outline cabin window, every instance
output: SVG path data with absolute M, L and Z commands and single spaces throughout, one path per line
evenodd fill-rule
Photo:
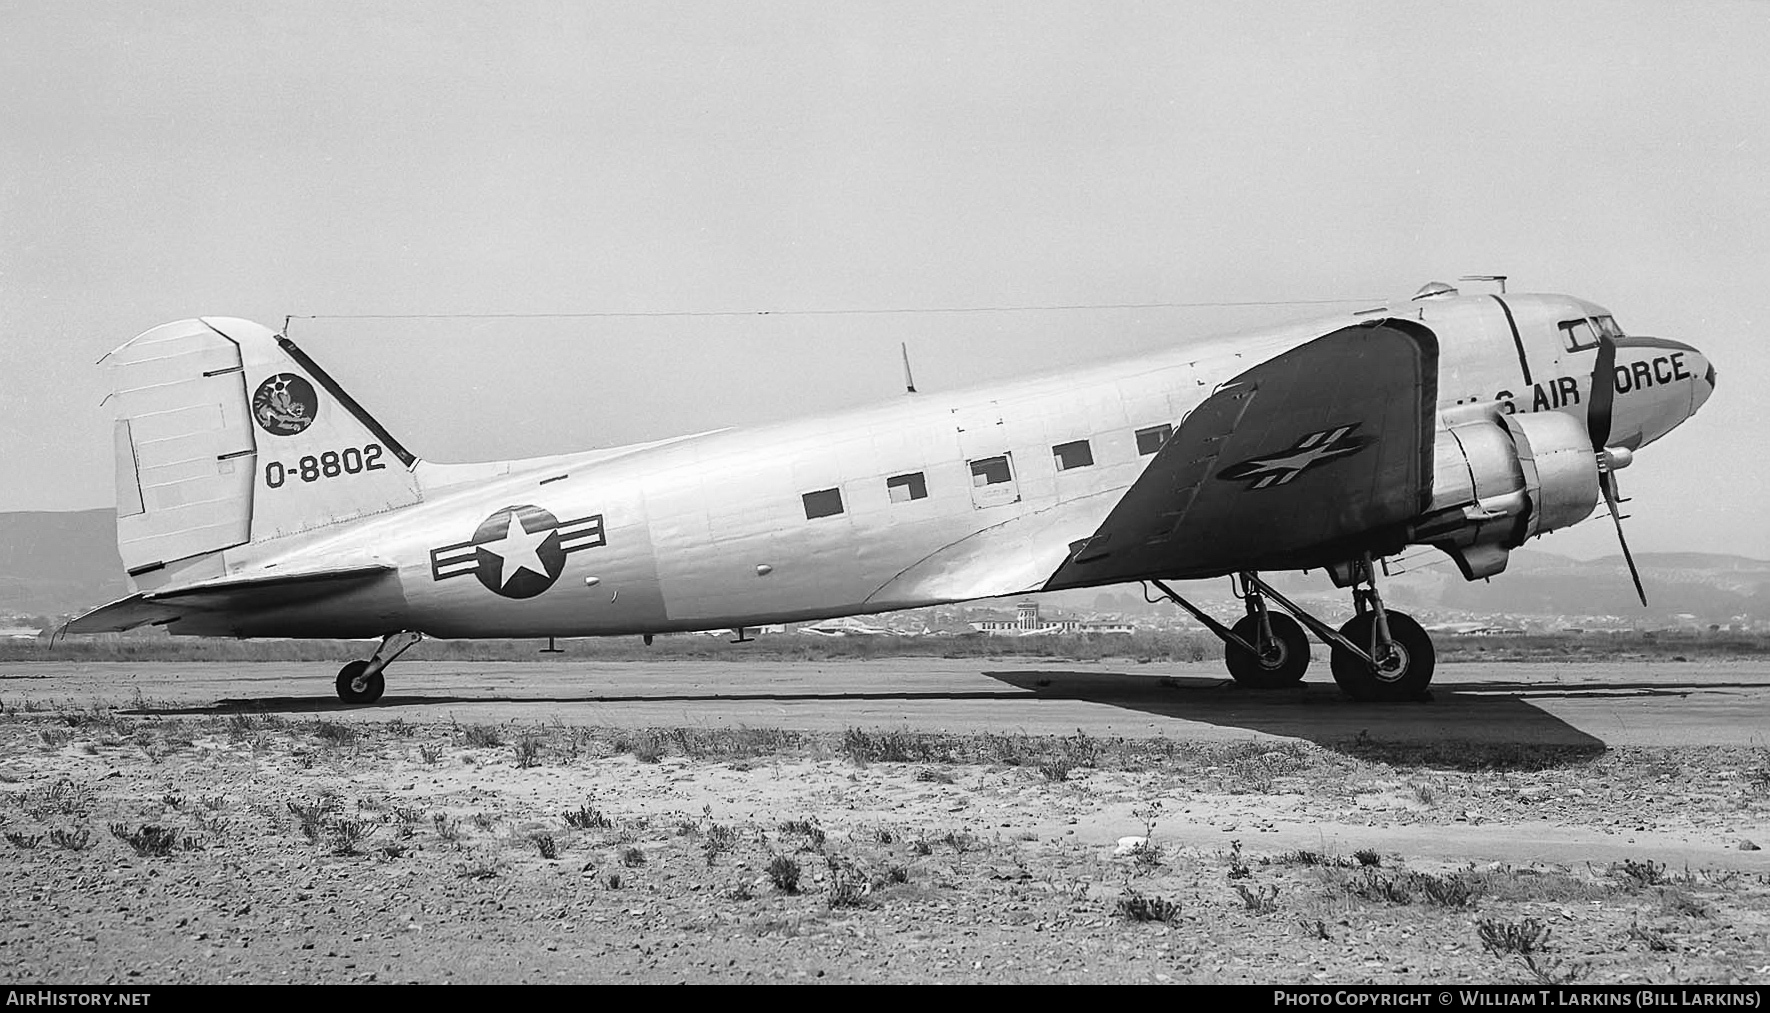
M 1623 332 L 1612 316 L 1605 315 L 1594 318 L 1599 331 L 1605 336 L 1614 339 L 1625 337 Z
M 1012 479 L 1011 469 L 1006 456 L 998 456 L 970 462 L 974 489 L 993 485 L 1010 483 Z
M 1558 325 L 1564 347 L 1569 352 L 1575 352 L 1594 347 L 1598 344 L 1597 333 L 1589 320 L 1582 318 L 1577 320 L 1563 321 Z
M 886 484 L 890 501 L 894 503 L 922 499 L 928 496 L 923 472 L 917 472 L 888 478 Z
M 1094 463 L 1089 442 L 1085 440 L 1078 440 L 1054 446 L 1052 450 L 1057 469 L 1063 471 L 1090 466 Z
M 804 507 L 807 519 L 814 519 L 843 514 L 843 506 L 840 489 L 832 488 L 803 494 Z
M 1157 453 L 1172 435 L 1173 427 L 1169 423 L 1158 426 L 1137 430 L 1136 435 L 1137 448 L 1139 456 L 1145 456 Z
M 972 477 L 971 499 L 977 509 L 987 509 L 1019 502 L 1019 494 L 1015 478 L 1011 452 L 992 457 L 967 461 Z

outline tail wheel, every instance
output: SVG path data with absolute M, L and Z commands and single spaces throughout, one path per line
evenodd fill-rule
M 1267 613 L 1272 637 L 1264 653 L 1256 654 L 1226 642 L 1225 664 L 1236 683 L 1249 688 L 1264 689 L 1290 686 L 1301 680 L 1311 660 L 1309 639 L 1301 625 L 1289 616 L 1276 613 Z M 1250 644 L 1258 644 L 1258 618 L 1247 614 L 1232 627 L 1232 632 Z
M 337 694 L 343 702 L 355 704 L 367 704 L 374 703 L 382 696 L 384 689 L 384 678 L 381 672 L 377 672 L 365 679 L 361 677 L 368 667 L 368 660 L 356 660 L 348 663 L 340 670 L 336 682 Z M 362 688 L 356 688 L 361 678 Z
M 1332 649 L 1331 666 L 1335 680 L 1347 695 L 1358 701 L 1383 702 L 1418 699 L 1424 694 L 1432 678 L 1435 665 L 1435 651 L 1427 633 L 1407 614 L 1391 610 L 1386 615 L 1392 644 L 1380 655 L 1376 647 L 1375 614 L 1367 612 L 1350 620 L 1339 629 L 1340 634 L 1372 655 L 1379 662 L 1375 667 L 1337 646 Z

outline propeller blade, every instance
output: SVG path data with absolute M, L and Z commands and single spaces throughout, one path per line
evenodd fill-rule
M 1606 470 L 1601 476 L 1601 488 L 1618 537 L 1619 544 L 1628 567 L 1641 604 L 1645 607 L 1648 603 L 1639 573 L 1623 533 L 1614 476 Z
M 1588 430 L 1595 453 L 1603 451 L 1610 435 L 1616 383 L 1614 373 L 1616 349 L 1613 339 L 1604 335 L 1600 335 L 1597 355 L 1593 370 L 1588 415 Z
M 1616 388 L 1614 373 L 1616 349 L 1613 339 L 1600 333 L 1597 355 L 1595 359 L 1587 418 L 1589 436 L 1600 465 L 1600 487 L 1617 533 L 1618 540 L 1641 604 L 1645 607 L 1648 603 L 1638 570 L 1624 536 L 1618 502 L 1620 498 L 1606 445 L 1610 436 Z

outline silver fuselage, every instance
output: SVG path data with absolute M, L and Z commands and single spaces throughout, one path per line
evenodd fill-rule
M 249 636 L 375 636 L 404 628 L 442 637 L 571 636 L 650 633 L 748 626 L 867 613 L 1038 590 L 1063 560 L 1070 544 L 1091 534 L 1153 457 L 1137 432 L 1178 423 L 1222 382 L 1259 362 L 1373 314 L 1420 320 L 1439 339 L 1439 408 L 1495 399 L 1521 412 L 1560 411 L 1584 417 L 1596 352 L 1569 349 L 1563 322 L 1610 315 L 1582 299 L 1546 295 L 1440 297 L 1220 338 L 1176 341 L 1170 349 L 1130 361 L 1076 368 L 970 390 L 917 393 L 856 410 L 627 448 L 489 465 L 415 465 L 422 502 L 326 527 L 254 541 L 225 552 L 227 571 L 262 569 L 281 560 L 396 566 L 397 578 L 346 594 L 243 614 L 186 617 L 173 632 Z M 1675 342 L 1630 337 L 1618 340 L 1615 414 L 1610 444 L 1637 450 L 1691 416 L 1713 390 L 1713 371 L 1699 351 Z M 479 573 L 488 522 L 514 507 L 537 507 L 577 533 L 544 590 L 518 598 L 502 593 Z M 985 486 L 974 473 L 976 462 L 1005 458 L 1012 479 Z M 1075 466 L 1078 441 L 1085 441 L 1091 464 Z

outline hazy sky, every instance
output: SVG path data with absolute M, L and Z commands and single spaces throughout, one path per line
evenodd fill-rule
M 0 0 L 0 510 L 111 506 L 110 427 L 100 355 L 156 323 L 200 314 L 244 316 L 278 327 L 286 314 L 563 313 L 1015 306 L 1383 297 L 1467 273 L 1508 273 L 1513 291 L 1567 291 L 1606 304 L 1629 331 L 1691 341 L 1718 365 L 1718 393 L 1695 419 L 1641 455 L 1623 478 L 1637 550 L 1716 550 L 1770 558 L 1762 388 L 1770 379 L 1770 4 L 1760 3 L 784 3 L 93 3 Z M 568 451 L 859 404 L 901 391 L 897 344 L 907 340 L 924 391 L 1149 349 L 1189 336 L 1311 314 L 1298 307 L 900 315 L 294 321 L 289 333 L 419 455 L 446 462 Z M 1613 551 L 1608 522 L 1594 520 L 1534 545 L 1581 557 Z

